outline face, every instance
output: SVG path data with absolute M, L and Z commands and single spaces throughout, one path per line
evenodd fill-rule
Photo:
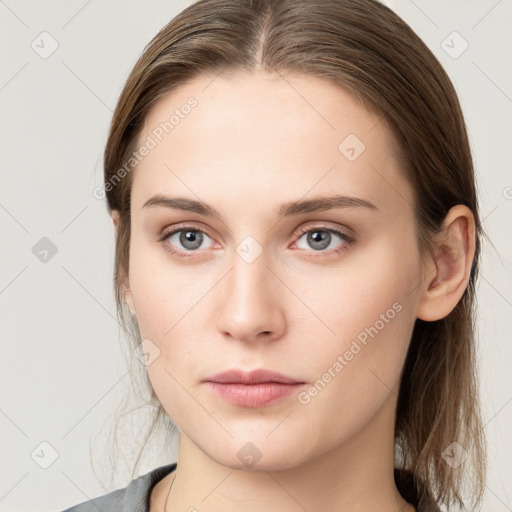
M 384 404 L 394 400 L 416 316 L 420 263 L 413 213 L 413 192 L 394 156 L 394 141 L 384 120 L 362 107 L 348 93 L 321 79 L 258 73 L 239 77 L 197 77 L 162 99 L 149 114 L 139 139 L 141 159 L 133 172 L 130 259 L 126 298 L 137 319 L 149 356 L 147 370 L 156 393 L 166 411 L 186 436 L 208 457 L 233 468 L 243 468 L 241 448 L 259 457 L 258 467 L 293 467 L 341 445 L 370 423 Z M 217 393 L 204 379 L 233 367 L 245 371 L 261 368 L 277 371 L 303 384 L 273 387 L 275 392 L 290 391 L 267 402 L 256 400 L 253 386 L 247 402 L 234 403 Z M 210 206 L 202 211 L 189 205 L 196 201 Z M 173 203 L 154 199 L 181 199 Z M 337 197 L 329 203 L 314 201 Z

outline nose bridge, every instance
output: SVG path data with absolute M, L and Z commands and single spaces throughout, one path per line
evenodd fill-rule
M 274 336 L 280 333 L 284 324 L 284 315 L 282 309 L 282 303 L 279 299 L 278 282 L 272 271 L 268 267 L 272 266 L 271 258 L 255 240 L 248 237 L 238 245 L 233 255 L 231 269 L 226 278 L 223 299 L 220 308 L 218 327 L 221 332 L 228 333 L 235 338 L 242 339 L 252 339 L 262 332 L 266 332 Z
M 267 267 L 270 263 L 268 257 L 262 253 L 254 258 L 254 248 L 247 249 L 247 245 L 240 245 L 237 249 L 237 253 L 233 258 L 232 269 L 230 278 L 231 282 L 231 294 L 236 295 L 241 299 L 249 298 L 253 295 L 252 299 L 256 299 L 260 295 L 265 295 L 265 289 L 268 285 L 269 278 L 271 273 Z

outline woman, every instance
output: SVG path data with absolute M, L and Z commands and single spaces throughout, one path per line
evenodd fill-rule
M 137 478 L 124 488 L 67 510 L 73 512 L 94 510 L 159 511 L 355 510 L 388 512 L 431 511 L 481 501 L 485 479 L 485 447 L 476 386 L 473 307 L 482 233 L 471 156 L 464 120 L 454 88 L 438 61 L 410 27 L 391 10 L 373 0 L 201 0 L 186 8 L 157 34 L 133 68 L 116 107 L 104 156 L 106 198 L 116 231 L 115 282 L 118 311 L 135 348 L 141 344 L 149 390 L 157 406 L 156 423 L 168 415 L 179 434 L 179 460 Z M 462 497 L 462 486 L 470 480 L 470 497 Z

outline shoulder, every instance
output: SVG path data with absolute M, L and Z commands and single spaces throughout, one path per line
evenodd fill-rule
M 124 488 L 113 491 L 101 496 L 85 501 L 61 512 L 147 512 L 149 505 L 149 500 L 151 491 L 158 481 L 159 481 L 176 468 L 177 463 L 173 463 L 165 466 L 161 466 L 133 480 Z

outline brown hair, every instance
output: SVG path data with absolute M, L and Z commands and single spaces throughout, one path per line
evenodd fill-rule
M 129 268 L 131 172 L 119 173 L 138 146 L 138 137 L 148 112 L 161 97 L 198 75 L 210 73 L 262 71 L 313 75 L 337 84 L 385 120 L 395 136 L 400 152 L 399 157 L 415 193 L 415 219 L 421 256 L 432 254 L 433 240 L 450 208 L 458 204 L 466 205 L 474 214 L 476 247 L 468 285 L 461 299 L 451 313 L 441 320 L 428 322 L 417 319 L 402 374 L 396 414 L 395 437 L 395 477 L 398 488 L 409 501 L 417 504 L 425 495 L 439 504 L 465 506 L 462 490 L 465 476 L 469 482 L 470 497 L 478 504 L 482 498 L 485 484 L 486 464 L 485 441 L 480 412 L 477 382 L 474 314 L 475 286 L 479 266 L 480 238 L 485 236 L 479 218 L 473 164 L 463 115 L 452 83 L 435 56 L 409 26 L 389 8 L 373 0 L 199 0 L 185 9 L 161 30 L 146 47 L 127 80 L 114 113 L 104 154 L 104 180 L 109 211 L 118 210 L 120 218 L 119 231 L 116 241 L 114 283 L 119 319 L 135 347 L 141 341 L 135 318 L 127 319 L 122 281 Z M 453 442 L 460 443 L 469 458 L 459 468 L 452 468 L 443 457 L 443 452 Z M 166 416 L 145 373 L 145 385 L 156 408 L 146 441 L 155 425 Z

